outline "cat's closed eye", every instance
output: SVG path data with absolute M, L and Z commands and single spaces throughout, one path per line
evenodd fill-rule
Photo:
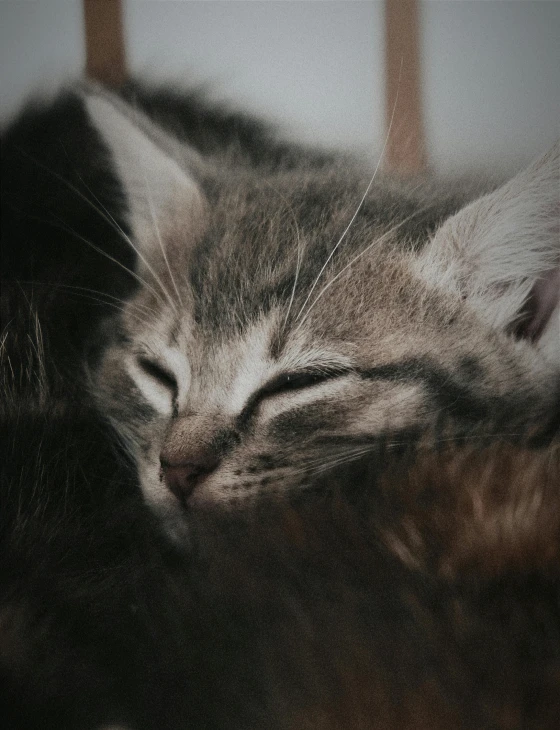
M 178 384 L 174 375 L 158 362 L 143 356 L 139 356 L 137 359 L 137 363 L 144 373 L 155 380 L 161 385 L 175 394 L 178 389 Z
M 258 392 L 259 398 L 262 398 L 282 393 L 310 387 L 347 374 L 348 371 L 339 369 L 335 370 L 321 369 L 323 370 L 308 370 L 283 373 L 273 379 L 263 386 Z
M 239 417 L 239 423 L 243 424 L 251 416 L 255 409 L 263 400 L 291 392 L 306 389 L 348 374 L 348 368 L 331 368 L 311 369 L 281 373 L 266 383 L 252 395 Z

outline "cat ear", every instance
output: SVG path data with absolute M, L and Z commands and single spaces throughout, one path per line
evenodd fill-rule
M 558 142 L 552 149 L 499 189 L 474 201 L 445 222 L 422 253 L 418 262 L 421 275 L 435 285 L 444 286 L 461 295 L 491 326 L 515 333 L 519 336 L 539 343 L 539 347 L 556 354 L 560 360 L 560 144 Z
M 151 122 L 146 116 L 117 97 L 94 85 L 89 84 L 83 88 L 82 95 L 86 111 L 93 126 L 110 152 L 117 176 L 123 186 L 128 206 L 128 219 L 132 240 L 140 259 L 139 266 L 158 246 L 160 255 L 162 243 L 170 233 L 176 234 L 179 227 L 183 237 L 187 234 L 190 223 L 194 227 L 203 205 L 202 196 L 194 176 L 187 172 L 188 168 L 195 170 L 201 164 L 195 152 L 177 144 Z M 185 164 L 185 168 L 177 161 L 177 157 Z

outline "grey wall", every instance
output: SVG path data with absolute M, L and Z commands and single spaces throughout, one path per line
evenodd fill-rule
M 57 88 L 61 81 L 79 74 L 84 65 L 85 57 L 83 46 L 82 7 L 80 0 L 0 0 L 0 120 L 6 121 L 30 93 L 48 93 Z
M 188 82 L 190 78 L 213 81 L 216 96 L 240 101 L 272 119 L 281 119 L 300 137 L 337 145 L 356 144 L 371 147 L 378 144 L 383 130 L 383 108 L 381 103 L 383 89 L 383 7 L 381 3 L 363 2 L 234 2 L 227 0 L 208 2 L 161 2 L 129 0 L 126 5 L 126 23 L 131 68 L 152 77 Z
M 499 0 L 453 0 L 446 2 L 422 2 L 423 70 L 427 137 L 431 159 L 441 168 L 453 168 L 456 163 L 487 164 L 514 156 L 524 159 L 537 155 L 560 136 L 560 3 L 529 0 L 514 2 Z
M 222 0 L 125 0 L 125 24 L 130 68 L 151 78 L 171 80 L 182 84 L 209 81 L 215 97 L 230 99 L 280 122 L 295 136 L 327 145 L 354 147 L 376 158 L 383 142 L 383 6 L 381 2 L 339 1 L 306 2 Z M 427 141 L 431 160 L 443 171 L 469 164 L 493 165 L 530 158 L 560 134 L 560 3 L 525 0 L 521 2 L 450 0 L 446 2 L 426 1 L 421 4 L 421 20 Z M 50 92 L 61 80 L 80 74 L 84 61 L 81 0 L 0 0 L 0 116 L 6 121 L 30 91 Z

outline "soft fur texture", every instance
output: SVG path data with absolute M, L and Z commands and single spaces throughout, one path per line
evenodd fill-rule
M 128 84 L 119 99 L 91 87 L 66 94 L 51 107 L 28 110 L 3 138 L 2 231 L 3 257 L 0 430 L 0 715 L 10 728 L 170 730 L 198 728 L 359 729 L 556 729 L 560 715 L 560 605 L 558 597 L 560 534 L 559 366 L 551 333 L 557 304 L 557 155 L 554 151 L 505 186 L 477 201 L 476 187 L 373 180 L 349 160 L 284 144 L 253 120 L 204 106 L 198 99 Z M 160 462 L 178 457 L 211 465 L 188 495 L 160 479 Z

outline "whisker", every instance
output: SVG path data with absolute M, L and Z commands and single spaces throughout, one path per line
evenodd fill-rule
M 124 270 L 128 274 L 138 281 L 141 285 L 153 294 L 155 298 L 163 304 L 164 301 L 159 293 L 141 276 L 92 242 L 87 239 L 65 223 L 57 217 L 55 217 L 56 223 L 45 221 L 55 225 L 56 225 L 67 232 L 72 234 L 84 243 L 91 247 L 95 251 L 108 259 Z
M 86 292 L 99 297 L 98 301 L 109 304 L 111 302 L 105 302 L 101 297 L 112 300 L 117 303 L 121 304 L 126 307 L 136 309 L 148 315 L 154 313 L 148 306 L 129 300 L 120 298 L 103 291 L 86 287 L 67 284 L 60 282 L 46 282 L 35 280 L 18 280 L 17 284 L 29 286 L 41 286 L 65 290 L 72 292 Z
M 364 255 L 369 252 L 372 248 L 381 244 L 390 236 L 417 216 L 423 214 L 429 207 L 429 205 L 419 209 L 401 221 L 376 239 L 358 254 L 335 275 L 321 290 L 317 296 L 309 306 L 305 315 L 299 322 L 297 326 L 294 330 L 294 334 L 300 329 L 308 317 L 311 311 L 321 297 L 336 280 L 351 266 Z
M 297 259 L 295 276 L 287 311 L 284 319 L 283 328 L 285 328 L 287 323 L 290 312 L 292 307 L 300 272 L 301 264 L 303 256 L 303 250 L 301 243 L 300 228 L 294 216 L 294 222 L 296 230 L 297 244 Z
M 153 204 L 153 198 L 147 175 L 146 174 L 145 169 L 143 169 L 145 183 L 148 195 L 148 200 L 151 218 L 153 222 L 155 233 L 168 271 L 179 302 L 183 307 L 184 305 L 173 274 L 161 236 L 159 227 Z
M 290 476 L 298 476 L 305 473 L 316 474 L 359 459 L 370 454 L 375 454 L 383 435 L 374 434 L 370 436 L 364 435 L 365 439 L 370 439 L 370 443 L 363 443 L 358 446 L 339 442 L 333 447 L 338 447 L 341 453 L 327 459 L 322 455 L 306 461 L 301 467 L 291 472 Z M 435 446 L 444 444 L 452 447 L 457 446 L 467 446 L 471 444 L 479 444 L 489 438 L 496 439 L 502 439 L 519 438 L 523 434 L 517 431 L 505 432 L 484 432 L 472 434 L 463 434 L 444 437 L 430 438 L 426 441 L 415 441 L 408 438 L 395 438 L 383 441 L 383 448 L 388 449 L 413 446 L 418 454 L 431 452 Z M 343 435 L 334 435 L 333 438 L 344 439 Z
M 348 232 L 353 224 L 367 197 L 375 180 L 384 155 L 390 137 L 399 95 L 400 85 L 400 72 L 399 79 L 389 125 L 383 146 L 376 166 L 364 193 L 355 211 L 348 224 L 323 265 L 311 287 L 305 300 L 296 317 L 296 322 L 304 311 L 307 304 L 323 273 L 337 250 L 344 240 Z M 402 71 L 402 58 L 401 60 L 401 73 Z
M 105 306 L 111 307 L 117 311 L 123 313 L 127 311 L 126 307 L 112 302 L 105 301 L 97 297 L 80 292 L 76 292 L 76 296 L 80 296 L 82 298 L 93 302 L 97 302 L 102 304 Z M 147 319 L 143 319 L 139 314 L 132 313 L 132 315 L 138 324 L 145 326 L 149 326 L 149 322 Z
M 153 268 L 148 262 L 146 258 L 142 255 L 139 249 L 118 223 L 114 217 L 100 201 L 78 173 L 78 176 L 84 185 L 99 205 L 101 210 L 106 214 L 105 220 L 110 223 L 116 232 L 120 234 L 125 241 L 144 264 L 166 297 L 172 308 L 176 311 L 175 305 L 166 288 Z M 152 199 L 148 197 L 152 217 L 156 226 L 156 231 L 167 265 L 169 266 L 164 252 L 156 222 L 152 210 Z
M 341 453 L 326 460 L 324 454 L 313 459 L 306 460 L 300 467 L 291 472 L 291 476 L 297 476 L 303 473 L 317 473 L 318 470 L 329 469 L 345 460 L 351 461 L 371 452 L 372 448 L 369 444 L 365 446 L 362 444 L 358 446 L 346 444 L 340 444 Z
M 167 298 L 174 311 L 177 311 L 174 303 L 155 271 L 129 236 L 124 231 L 111 214 L 106 210 L 104 206 L 98 207 L 78 188 L 58 173 L 42 163 L 19 146 L 17 146 L 18 151 L 39 167 L 53 176 L 61 182 L 79 197 L 97 213 L 116 233 L 120 235 L 146 267 Z M 89 242 L 92 247 L 100 253 L 104 254 L 112 261 L 118 264 L 123 268 L 130 273 L 134 273 L 108 254 Z M 66 229 L 75 234 L 79 239 L 86 240 L 70 228 Z M 86 185 L 87 189 L 91 192 L 90 188 Z M 78 175 L 83 184 L 83 179 Z M 146 282 L 142 283 L 146 286 Z M 153 289 L 150 290 L 155 293 Z

